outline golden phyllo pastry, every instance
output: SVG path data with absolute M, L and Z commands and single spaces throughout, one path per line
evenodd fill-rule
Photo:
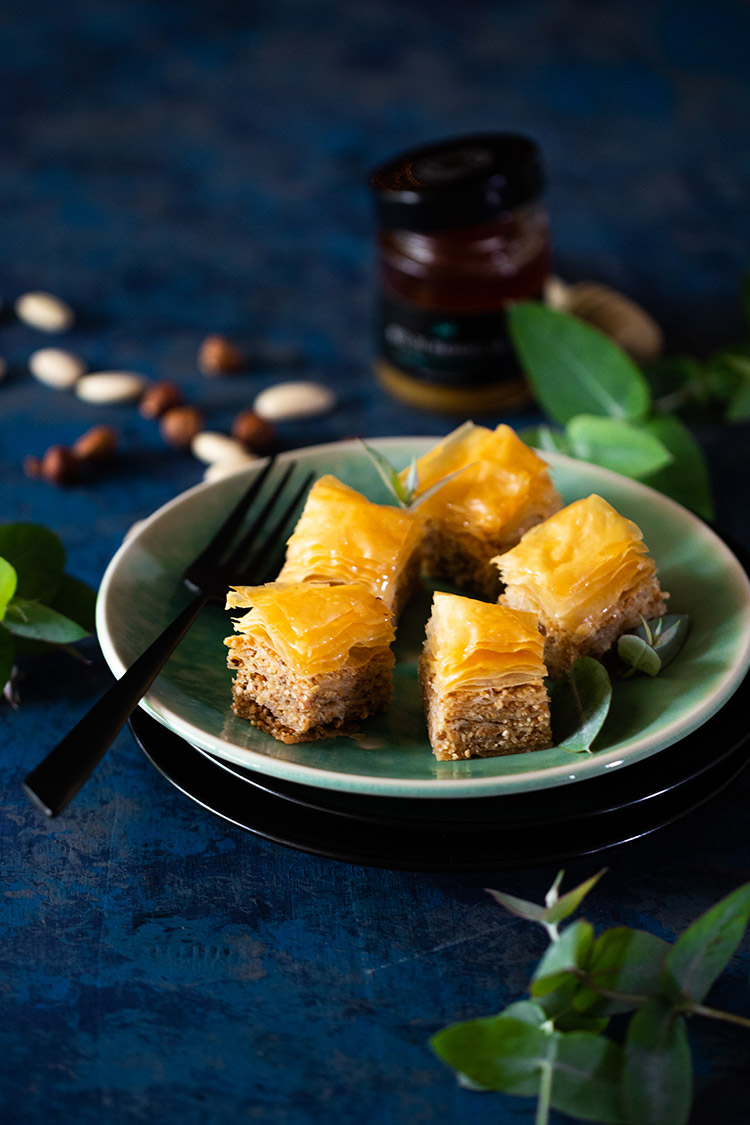
M 232 707 L 235 713 L 285 743 L 309 741 L 353 732 L 358 721 L 386 707 L 391 699 L 394 658 L 390 646 L 395 636 L 390 614 L 385 603 L 360 584 L 330 586 L 277 582 L 258 587 L 234 587 L 227 596 L 227 608 L 246 608 L 248 612 L 234 620 L 235 634 L 224 641 L 229 648 L 228 665 L 235 670 Z
M 543 661 L 544 639 L 539 633 L 536 615 L 447 593 L 435 593 L 419 668 L 419 678 L 429 737 L 436 759 L 445 760 L 495 756 L 546 748 L 552 745 L 549 705 L 544 679 L 546 669 Z
M 552 482 L 546 462 L 520 440 L 510 427 L 502 424 L 493 430 L 468 422 L 452 432 L 417 462 L 418 486 L 415 511 L 423 526 L 423 550 L 426 572 L 436 578 L 446 579 L 480 596 L 496 598 L 499 588 L 497 572 L 489 560 L 515 545 L 527 530 L 559 509 L 562 501 Z M 450 478 L 420 503 L 418 497 L 444 478 Z
M 569 505 L 525 534 L 518 546 L 494 560 L 506 589 L 500 598 L 501 604 L 537 613 L 545 640 L 545 660 L 551 676 L 562 675 L 579 656 L 600 656 L 610 648 L 621 634 L 641 625 L 641 617 L 648 619 L 664 614 L 667 596 L 660 589 L 655 565 L 636 523 L 622 516 L 603 498 L 595 494 Z
M 383 601 L 397 618 L 419 576 L 420 535 L 418 522 L 410 512 L 390 506 L 375 504 L 331 475 L 325 475 L 313 485 L 297 525 L 288 543 L 285 563 L 278 577 L 278 581 L 316 583 L 360 583 Z

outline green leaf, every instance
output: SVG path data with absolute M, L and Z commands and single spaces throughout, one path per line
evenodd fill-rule
M 532 979 L 530 991 L 533 998 L 541 997 L 556 990 L 567 983 L 573 970 L 584 969 L 593 946 L 594 938 L 593 926 L 584 920 L 579 920 L 564 929 L 558 940 L 551 943 L 537 966 Z M 579 980 L 575 978 L 577 989 Z
M 453 1024 L 432 1036 L 431 1045 L 438 1056 L 473 1083 L 486 1088 L 520 1096 L 535 1096 L 539 1090 L 542 1064 L 554 1049 L 554 1033 L 521 1019 L 510 1017 L 502 1014 Z
M 372 461 L 381 478 L 394 497 L 402 507 L 408 507 L 411 497 L 408 496 L 400 478 L 399 473 L 386 457 L 379 451 L 360 439 L 365 450 Z
M 623 1053 L 617 1043 L 591 1032 L 568 1032 L 558 1036 L 550 1102 L 555 1109 L 581 1120 L 617 1124 L 625 1121 L 621 1089 L 623 1066 Z
M 6 612 L 5 625 L 14 636 L 55 644 L 71 644 L 87 636 L 87 631 L 75 622 L 49 607 L 38 602 L 25 599 L 16 598 L 10 603 Z
M 12 636 L 4 626 L 0 623 L 0 694 L 10 678 L 14 663 L 14 645 Z
M 95 629 L 95 620 L 96 592 L 83 582 L 69 575 L 64 574 L 56 595 L 51 603 L 50 607 L 77 623 L 89 633 L 93 633 Z
M 626 1039 L 623 1080 L 623 1093 L 627 1121 L 637 1125 L 683 1125 L 688 1120 L 692 1098 L 692 1070 L 689 1046 L 684 1018 L 676 1014 L 664 996 L 654 996 L 631 1018 Z
M 5 559 L 0 557 L 0 621 L 3 619 L 7 605 L 13 597 L 16 591 L 17 585 L 17 574 L 14 567 Z
M 649 412 L 651 404 L 650 390 L 643 374 L 625 352 L 599 331 L 567 314 L 532 301 L 512 305 L 508 310 L 509 331 L 516 351 L 538 401 L 552 419 L 563 425 L 578 414 L 593 414 L 634 421 L 644 418 Z
M 554 430 L 547 426 L 541 425 L 537 427 L 530 427 L 518 432 L 518 436 L 525 444 L 542 451 L 560 452 L 567 455 L 572 455 L 571 444 L 566 434 L 559 430 Z
M 545 920 L 552 923 L 558 923 L 573 913 L 599 880 L 607 872 L 605 867 L 594 875 L 561 896 L 546 909 Z
M 487 892 L 491 895 L 497 903 L 513 914 L 526 920 L 540 922 L 545 918 L 547 907 L 513 895 L 487 888 Z
M 18 576 L 17 597 L 51 599 L 58 589 L 65 565 L 65 551 L 62 543 L 57 535 L 44 526 L 30 523 L 0 524 L 0 555 L 14 567 Z
M 581 987 L 574 998 L 573 1003 L 576 1010 L 591 1015 L 611 1015 L 629 1011 L 639 1006 L 638 999 L 624 1000 L 600 996 L 596 989 L 627 994 L 634 997 L 648 996 L 658 990 L 665 957 L 672 946 L 655 935 L 626 927 L 617 927 L 605 931 L 597 938 L 585 969 L 590 987 Z
M 633 671 L 639 671 L 653 677 L 661 671 L 662 664 L 659 656 L 649 643 L 643 638 L 634 634 L 625 634 L 618 639 L 617 652 L 622 661 L 630 666 Z
M 708 468 L 702 449 L 685 425 L 674 415 L 660 415 L 649 419 L 644 424 L 646 430 L 661 441 L 672 456 L 671 463 L 644 478 L 646 483 L 707 519 L 713 519 L 714 507 Z
M 733 955 L 741 941 L 750 917 L 750 883 L 746 883 L 704 913 L 683 932 L 674 944 L 665 961 L 662 983 L 669 996 L 676 1001 L 700 1003 Z
M 612 688 L 608 673 L 600 662 L 590 657 L 583 657 L 574 662 L 567 674 L 563 677 L 549 682 L 551 715 L 553 737 L 557 746 L 572 753 L 589 752 L 593 743 L 607 716 L 611 702 Z
M 566 430 L 573 455 L 579 459 L 596 464 L 631 478 L 640 480 L 668 466 L 673 458 L 664 444 L 648 430 L 624 420 L 580 413 L 569 421 Z

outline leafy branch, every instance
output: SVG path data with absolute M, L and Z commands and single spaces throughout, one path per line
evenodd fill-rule
M 542 905 L 490 889 L 493 900 L 517 916 L 543 926 L 550 942 L 531 979 L 528 1000 L 516 1001 L 497 1015 L 452 1024 L 431 1038 L 431 1047 L 456 1072 L 461 1085 L 474 1089 L 537 1098 L 535 1125 L 546 1125 L 552 1108 L 582 1120 L 627 1125 L 684 1125 L 690 1113 L 693 1077 L 686 1016 L 718 1019 L 750 1030 L 750 1018 L 703 1005 L 703 1000 L 738 948 L 750 919 L 750 883 L 744 884 L 703 914 L 672 943 L 644 931 L 623 927 L 610 928 L 596 937 L 592 925 L 581 918 L 560 930 L 560 923 L 572 915 L 603 874 L 603 870 L 565 894 L 559 894 L 563 871 L 559 872 Z M 629 1015 L 623 1044 L 605 1034 L 612 1017 Z
M 77 655 L 71 646 L 94 631 L 95 591 L 65 572 L 65 550 L 58 536 L 46 527 L 29 523 L 0 524 L 0 685 L 6 685 L 4 695 L 13 703 L 14 695 L 10 685 L 17 656 L 47 651 L 51 648 L 60 648 Z
M 508 308 L 508 322 L 512 341 L 537 400 L 556 427 L 542 425 L 519 435 L 541 450 L 555 451 L 608 468 L 651 485 L 710 520 L 714 513 L 706 460 L 697 442 L 680 418 L 655 404 L 647 376 L 619 346 L 596 329 L 569 314 L 534 302 L 521 302 Z

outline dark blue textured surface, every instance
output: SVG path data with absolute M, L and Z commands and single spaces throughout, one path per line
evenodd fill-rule
M 364 177 L 369 166 L 412 143 L 490 127 L 527 131 L 541 143 L 547 163 L 558 273 L 567 278 L 605 280 L 648 305 L 666 328 L 669 350 L 707 350 L 742 334 L 736 291 L 750 248 L 749 7 L 738 0 L 612 3 L 347 2 L 159 3 L 33 2 L 0 12 L 3 70 L 0 122 L 0 296 L 7 305 L 26 288 L 47 288 L 71 300 L 81 318 L 64 342 L 99 367 L 122 367 L 180 381 L 217 429 L 280 375 L 272 357 L 291 347 L 301 356 L 298 371 L 334 385 L 342 400 L 334 415 L 281 427 L 285 445 L 305 445 L 346 436 L 446 432 L 445 418 L 410 412 L 379 395 L 370 376 L 373 222 Z M 3 810 L 0 822 L 3 910 L 0 920 L 0 1117 L 11 1123 L 254 1121 L 287 1125 L 315 1122 L 435 1123 L 532 1120 L 528 1103 L 463 1092 L 427 1048 L 428 1036 L 451 1020 L 488 1013 L 521 996 L 544 937 L 491 904 L 483 886 L 540 898 L 556 868 L 472 876 L 411 875 L 318 860 L 253 838 L 198 809 L 155 773 L 126 732 L 66 815 L 48 825 L 19 792 L 20 779 L 106 685 L 106 670 L 93 642 L 89 670 L 64 659 L 47 660 L 23 684 L 21 710 L 1 709 Z M 45 522 L 63 536 L 72 572 L 95 585 L 130 525 L 201 478 L 199 463 L 162 445 L 155 426 L 130 407 L 95 407 L 39 386 L 24 370 L 29 351 L 50 341 L 3 315 L 0 350 L 12 366 L 0 389 L 1 519 Z M 598 927 L 632 924 L 671 937 L 711 903 L 749 877 L 746 777 L 707 808 L 652 838 L 615 850 L 586 913 Z M 694 1024 L 698 1122 L 746 1122 L 748 1039 L 742 1031 Z M 63 491 L 23 477 L 23 456 L 74 438 L 95 421 L 110 421 L 120 432 L 123 456 L 95 482 Z M 711 459 L 721 526 L 750 548 L 748 429 L 704 426 L 698 433 Z M 196 349 L 207 331 L 235 334 L 257 349 L 257 371 L 231 380 L 208 380 L 196 371 Z M 747 943 L 711 1001 L 747 1013 Z M 566 865 L 571 883 L 601 866 L 594 857 Z

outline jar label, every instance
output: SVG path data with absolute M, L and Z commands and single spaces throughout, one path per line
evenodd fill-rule
M 506 314 L 503 309 L 479 313 L 454 313 L 425 309 L 383 296 L 380 303 L 379 339 L 380 355 L 396 368 L 423 382 L 442 386 L 483 387 L 519 378 L 520 368 L 508 335 Z

